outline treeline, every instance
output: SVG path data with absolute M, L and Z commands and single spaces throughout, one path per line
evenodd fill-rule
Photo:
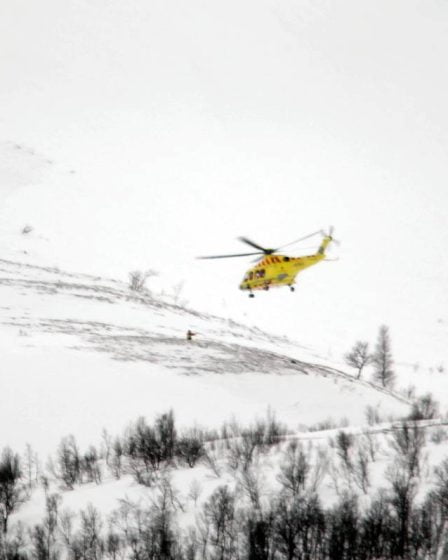
M 424 560 L 442 558 L 448 535 L 448 458 L 432 471 L 427 465 L 425 455 L 426 435 L 415 421 L 404 422 L 381 440 L 367 432 L 355 435 L 340 429 L 328 445 L 303 444 L 287 435 L 285 428 L 272 416 L 244 429 L 235 423 L 225 425 L 219 434 L 192 429 L 178 434 L 172 411 L 157 417 L 151 425 L 144 418 L 134 422 L 121 437 L 114 438 L 105 433 L 100 452 L 94 446 L 81 453 L 73 436 L 63 439 L 53 460 L 43 476 L 29 448 L 23 460 L 9 449 L 3 450 L 0 462 L 0 507 L 3 523 L 0 551 L 4 560 L 363 560 L 406 559 Z M 66 491 L 84 483 L 100 484 L 107 474 L 116 478 L 129 474 L 148 490 L 149 501 L 144 505 L 125 499 L 120 501 L 116 510 L 106 517 L 92 505 L 76 514 L 63 508 L 61 494 L 55 490 L 54 480 Z M 37 481 L 45 491 L 46 508 L 42 520 L 30 529 L 15 523 L 11 530 L 7 521 L 32 491 Z M 180 492 L 171 479 L 176 467 L 193 467 L 199 463 L 205 465 L 216 482 L 212 491 L 206 492 L 201 481 Z M 380 489 L 371 480 L 374 473 L 378 474 L 378 461 L 387 454 L 389 466 L 381 471 L 384 483 Z M 432 438 L 437 444 L 446 441 L 446 433 L 440 428 Z M 330 489 L 335 498 L 323 505 L 321 495 Z
M 225 423 L 219 432 L 195 428 L 179 433 L 176 427 L 173 410 L 157 416 L 152 425 L 143 416 L 128 427 L 122 436 L 112 437 L 103 431 L 103 443 L 101 453 L 92 445 L 85 453 L 81 453 L 74 437 L 70 436 L 63 439 L 58 448 L 55 461 L 50 462 L 49 469 L 52 476 L 63 483 L 66 489 L 71 489 L 77 484 L 93 482 L 100 483 L 103 475 L 102 471 L 104 465 L 117 480 L 124 474 L 131 474 L 140 485 L 151 486 L 160 469 L 172 466 L 186 466 L 193 468 L 199 460 L 204 460 L 209 465 L 213 465 L 214 448 L 224 441 L 227 449 L 233 448 L 236 461 L 248 461 L 256 448 L 263 449 L 281 442 L 288 432 L 287 427 L 276 420 L 275 415 L 268 412 L 266 418 L 259 420 L 249 427 L 242 427 L 235 423 Z
M 399 477 L 389 490 L 377 494 L 367 508 L 361 508 L 355 495 L 343 495 L 332 508 L 324 508 L 317 494 L 306 489 L 306 476 L 296 490 L 287 485 L 283 486 L 278 495 L 262 505 L 255 500 L 249 505 L 242 505 L 237 490 L 225 485 L 217 487 L 197 511 L 195 527 L 180 529 L 176 517 L 181 506 L 168 479 L 161 478 L 157 483 L 152 504 L 146 507 L 125 500 L 106 520 L 92 505 L 79 513 L 76 531 L 74 515 L 60 510 L 58 495 L 47 495 L 46 517 L 26 534 L 18 533 L 5 543 L 4 558 L 18 560 L 58 560 L 62 558 L 77 560 L 113 560 L 128 558 L 135 560 L 306 560 L 430 559 L 438 557 L 446 543 L 447 490 L 446 486 L 448 467 L 446 463 L 440 469 L 440 486 L 430 493 L 421 505 L 416 505 L 413 484 Z

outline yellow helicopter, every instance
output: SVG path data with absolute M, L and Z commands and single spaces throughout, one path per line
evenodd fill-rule
M 243 242 L 256 249 L 256 252 L 236 254 L 221 255 L 197 257 L 201 259 L 211 259 L 228 258 L 259 255 L 263 255 L 256 265 L 248 270 L 239 286 L 240 289 L 249 291 L 249 297 L 254 297 L 253 290 L 268 290 L 273 287 L 289 286 L 290 290 L 294 291 L 294 286 L 296 277 L 299 272 L 324 260 L 326 256 L 325 252 L 329 244 L 335 241 L 333 237 L 333 230 L 332 226 L 327 234 L 323 231 L 318 231 L 275 249 L 271 249 L 265 248 L 245 237 L 239 237 L 238 239 Z M 323 238 L 315 254 L 297 257 L 288 256 L 278 253 L 286 247 L 320 234 Z

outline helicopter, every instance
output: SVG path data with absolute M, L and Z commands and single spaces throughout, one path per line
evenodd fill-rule
M 268 290 L 273 287 L 288 286 L 292 292 L 296 290 L 294 286 L 297 274 L 303 270 L 318 263 L 326 258 L 326 249 L 331 242 L 336 242 L 333 237 L 333 226 L 327 233 L 321 230 L 302 237 L 278 248 L 265 248 L 246 237 L 239 237 L 238 240 L 258 250 L 256 252 L 198 257 L 200 259 L 215 259 L 241 257 L 257 255 L 262 255 L 255 266 L 247 271 L 239 286 L 241 290 L 249 291 L 249 297 L 254 297 L 253 290 Z M 286 247 L 320 234 L 323 237 L 316 253 L 310 255 L 295 257 L 278 253 Z

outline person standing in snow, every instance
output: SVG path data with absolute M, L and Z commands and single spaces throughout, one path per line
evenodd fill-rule
M 193 336 L 197 335 L 195 334 L 198 334 L 193 332 L 189 329 L 186 336 L 188 341 L 191 341 Z

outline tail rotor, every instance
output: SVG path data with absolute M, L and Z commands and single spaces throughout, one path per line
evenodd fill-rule
M 334 238 L 333 236 L 334 230 L 334 226 L 330 225 L 328 229 L 328 231 L 322 230 L 320 231 L 321 235 L 328 238 L 334 243 L 337 245 L 340 245 L 340 241 Z

